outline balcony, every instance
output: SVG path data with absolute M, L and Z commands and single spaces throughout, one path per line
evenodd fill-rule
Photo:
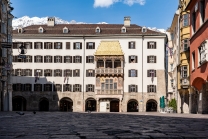
M 181 81 L 181 87 L 184 88 L 188 88 L 189 86 L 189 78 L 182 78 L 180 79 Z
M 111 75 L 115 75 L 113 74 L 118 75 L 123 75 L 123 68 L 98 68 L 95 70 L 95 74 L 98 75 L 104 75 L 106 74 Z
M 120 90 L 104 90 L 98 89 L 96 91 L 98 96 L 99 95 L 119 95 L 123 94 L 123 90 L 119 89 Z

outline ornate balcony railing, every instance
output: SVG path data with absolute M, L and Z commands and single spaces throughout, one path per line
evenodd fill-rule
M 123 74 L 123 68 L 97 68 L 95 71 L 96 74 Z
M 96 89 L 97 95 L 119 95 L 123 94 L 123 90 L 105 90 L 97 89 L 97 91 Z

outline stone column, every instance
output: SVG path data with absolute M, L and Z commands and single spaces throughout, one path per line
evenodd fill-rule
M 97 106 L 96 107 L 98 113 L 99 111 L 99 98 L 96 99 L 96 104 Z
M 119 112 L 122 112 L 122 100 L 120 98 L 119 102 L 120 100 L 119 105 Z
M 113 57 L 112 62 L 112 67 L 114 70 L 114 63 L 115 59 Z

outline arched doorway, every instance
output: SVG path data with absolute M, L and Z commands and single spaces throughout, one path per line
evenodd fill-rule
M 39 102 L 39 110 L 42 111 L 49 111 L 49 102 L 47 98 L 41 98 Z
M 73 110 L 73 101 L 69 98 L 65 97 L 66 98 L 62 98 L 60 101 L 60 111 L 65 111 L 72 112 Z
M 96 111 L 96 100 L 93 98 L 88 98 L 85 103 L 85 111 Z
M 20 96 L 16 96 L 12 98 L 12 101 L 13 111 L 25 111 L 26 109 L 26 99 L 24 97 Z
M 133 99 L 134 100 L 129 100 L 127 106 L 127 112 L 138 112 L 138 101 Z
M 110 112 L 119 112 L 119 100 L 115 99 L 117 100 L 111 100 L 110 103 Z
M 148 100 L 146 104 L 146 112 L 156 112 L 157 110 L 157 102 L 155 100 L 151 99 L 152 100 Z

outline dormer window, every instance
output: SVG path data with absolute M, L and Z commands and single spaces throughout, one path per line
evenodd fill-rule
M 18 28 L 18 33 L 23 33 L 23 29 L 22 28 Z
M 95 31 L 96 33 L 100 33 L 100 28 L 98 26 Z
M 41 26 L 38 30 L 39 33 L 43 33 L 43 28 Z
M 68 33 L 68 28 L 66 27 L 64 28 L 63 29 L 63 33 Z
M 143 33 L 147 32 L 147 28 L 145 27 L 143 27 L 142 30 Z
M 124 27 L 122 27 L 121 30 L 122 33 L 125 33 L 126 32 L 126 28 Z

